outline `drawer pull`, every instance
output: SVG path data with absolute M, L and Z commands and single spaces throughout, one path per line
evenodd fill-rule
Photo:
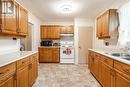
M 26 63 L 24 62 L 23 60 L 22 64 Z
M 0 77 L 4 75 L 4 73 L 0 73 Z

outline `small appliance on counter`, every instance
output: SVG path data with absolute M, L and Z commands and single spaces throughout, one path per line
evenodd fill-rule
M 41 41 L 41 46 L 53 46 L 53 41 L 51 40 L 43 40 L 45 41 Z

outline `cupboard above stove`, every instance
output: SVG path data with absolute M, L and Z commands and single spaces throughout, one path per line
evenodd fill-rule
M 52 40 L 56 39 L 60 39 L 61 35 L 66 34 L 66 35 L 73 34 L 74 34 L 74 27 L 72 25 L 68 26 L 56 25 L 41 25 L 41 30 L 40 28 L 41 35 L 41 39 L 54 39 Z

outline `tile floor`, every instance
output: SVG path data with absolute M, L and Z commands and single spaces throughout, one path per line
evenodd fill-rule
M 100 85 L 90 73 L 87 67 L 87 65 L 74 65 L 58 64 L 40 64 L 39 71 L 39 75 L 34 85 L 32 86 L 35 87 L 101 87 Z

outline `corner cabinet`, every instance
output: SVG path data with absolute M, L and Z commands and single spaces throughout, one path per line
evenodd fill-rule
M 117 38 L 118 34 L 119 19 L 118 14 L 116 9 L 110 9 L 104 13 L 98 17 L 97 16 L 96 26 L 97 24 L 96 31 L 97 31 L 96 36 L 100 39 L 113 38 Z
M 12 11 L 11 13 L 5 12 L 6 11 L 3 9 L 8 9 L 7 6 L 4 5 L 7 5 L 6 2 L 1 2 L 0 8 L 2 12 L 0 20 L 0 37 L 5 37 L 3 36 L 10 37 L 23 37 L 24 35 L 24 38 L 27 34 L 28 26 L 28 13 L 26 9 L 24 8 L 14 0 L 7 0 L 7 3 L 9 3 L 13 6 L 14 6 Z

